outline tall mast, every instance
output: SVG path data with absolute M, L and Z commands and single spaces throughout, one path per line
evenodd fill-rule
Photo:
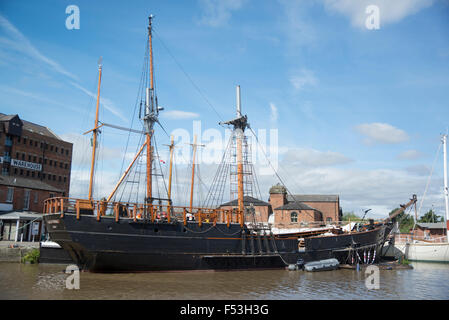
M 443 149 L 444 170 L 444 188 L 445 206 L 445 210 L 446 230 L 447 240 L 449 243 L 449 192 L 448 188 L 447 167 L 447 152 L 446 148 L 447 144 L 447 134 L 442 135 Z
M 202 144 L 197 144 L 197 135 L 194 135 L 194 139 L 193 144 L 191 144 L 193 149 L 192 168 L 191 186 L 190 195 L 190 203 L 189 208 L 191 213 L 192 212 L 193 202 L 194 182 L 195 169 L 196 151 L 198 146 L 202 147 L 206 146 Z
M 195 165 L 196 149 L 197 145 L 196 143 L 197 139 L 197 135 L 194 135 L 194 140 L 192 145 L 193 149 L 192 164 L 192 172 L 191 181 L 190 200 L 189 210 L 190 214 L 192 212 L 193 200 L 194 182 Z
M 152 203 L 152 163 L 153 159 L 152 154 L 153 148 L 152 150 L 151 140 L 154 132 L 153 127 L 155 122 L 158 122 L 158 117 L 159 109 L 157 105 L 155 105 L 154 92 L 153 56 L 152 47 L 152 22 L 153 16 L 149 15 L 148 36 L 149 46 L 150 88 L 147 87 L 145 93 L 145 111 L 143 120 L 145 125 L 146 143 L 146 183 L 147 181 L 146 189 L 146 202 Z
M 244 208 L 244 203 L 243 174 L 243 153 L 242 148 L 243 132 L 244 128 L 238 128 L 236 131 L 237 137 L 236 135 L 237 141 L 237 167 L 238 189 L 238 207 L 240 212 L 243 212 Z M 241 105 L 240 90 L 240 86 L 236 86 L 237 112 L 237 117 L 240 118 L 241 116 Z
M 169 171 L 169 175 L 168 194 L 168 199 L 172 200 L 171 199 L 171 195 L 172 177 L 172 172 L 173 160 L 174 142 L 174 137 L 175 136 L 171 135 L 171 142 L 169 146 L 170 152 L 170 160 Z
M 92 200 L 93 191 L 94 177 L 95 164 L 96 152 L 97 143 L 98 121 L 99 112 L 100 92 L 101 81 L 102 69 L 102 58 L 100 57 L 98 65 L 99 74 L 98 79 L 97 99 L 96 106 L 96 112 L 94 130 L 93 128 L 92 150 L 91 169 L 90 176 L 89 187 L 88 200 Z
M 239 212 L 242 216 L 242 224 L 244 217 L 244 191 L 243 152 L 243 148 L 244 130 L 248 127 L 247 116 L 242 116 L 241 107 L 240 86 L 236 86 L 236 118 L 233 120 L 221 123 L 219 124 L 227 124 L 233 126 L 233 130 L 236 137 L 237 174 L 238 194 L 238 208 Z

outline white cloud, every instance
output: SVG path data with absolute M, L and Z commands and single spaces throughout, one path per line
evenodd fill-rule
M 284 155 L 283 161 L 290 163 L 291 165 L 298 166 L 298 165 L 310 167 L 316 167 L 331 166 L 335 165 L 348 163 L 352 161 L 352 160 L 340 153 L 331 151 L 327 151 L 325 152 L 309 148 L 294 148 L 288 150 Z
M 365 22 L 368 16 L 368 15 L 365 11 L 367 6 L 372 5 L 378 6 L 380 18 L 380 27 L 386 24 L 398 22 L 408 16 L 416 13 L 421 10 L 430 6 L 436 1 L 433 0 L 322 0 L 325 7 L 329 12 L 335 12 L 349 17 L 353 26 L 358 27 L 365 28 Z
M 275 104 L 274 103 L 270 103 L 270 119 L 272 122 L 276 122 L 278 118 L 278 110 Z
M 38 49 L 34 47 L 28 39 L 12 24 L 4 17 L 0 14 L 0 26 L 9 36 L 9 38 L 0 37 L 0 49 L 7 51 L 11 50 L 30 57 L 41 62 L 42 62 L 53 70 L 74 80 L 78 79 L 76 76 L 68 71 L 55 61 L 48 57 L 42 54 Z
M 105 98 L 100 96 L 100 105 L 101 105 L 106 109 L 121 119 L 125 122 L 129 122 L 129 119 L 122 115 L 122 114 L 119 110 L 115 105 L 112 100 Z M 72 81 L 69 81 L 70 84 L 79 89 L 89 96 L 96 99 L 98 95 L 90 91 L 78 84 Z
M 204 11 L 200 21 L 200 23 L 215 27 L 221 26 L 227 23 L 231 16 L 232 11 L 240 9 L 246 0 L 200 0 L 200 3 Z
M 396 158 L 400 160 L 415 160 L 420 158 L 424 155 L 422 153 L 416 150 L 407 150 L 402 152 L 401 152 Z
M 310 70 L 305 69 L 301 69 L 297 74 L 290 77 L 290 81 L 293 86 L 296 90 L 301 90 L 306 86 L 311 86 L 316 85 L 318 81 L 313 72 Z
M 369 123 L 365 124 L 356 125 L 355 129 L 367 138 L 363 142 L 369 145 L 377 143 L 388 144 L 395 144 L 407 141 L 409 137 L 406 132 L 402 130 L 388 124 L 384 123 Z
M 172 110 L 168 111 L 163 111 L 165 112 L 161 113 L 161 116 L 165 118 L 174 120 L 183 119 L 191 119 L 198 118 L 200 115 L 198 113 L 182 111 L 180 110 Z

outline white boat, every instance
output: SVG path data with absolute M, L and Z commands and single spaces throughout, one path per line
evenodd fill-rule
M 439 243 L 432 243 L 415 240 L 414 242 L 396 243 L 396 248 L 400 250 L 404 254 L 406 259 L 412 261 L 440 262 L 445 262 L 449 263 L 449 243 L 445 242 Z
M 335 270 L 339 268 L 339 263 L 337 259 L 333 258 L 331 259 L 327 259 L 318 261 L 310 262 L 304 265 L 305 270 L 310 272 L 325 271 Z
M 443 242 L 439 242 L 424 240 L 415 240 L 401 242 L 399 241 L 395 243 L 395 247 L 404 254 L 405 258 L 411 261 L 441 262 L 449 262 L 449 237 L 448 233 L 449 225 L 449 197 L 447 175 L 447 154 L 446 150 L 447 134 L 442 135 L 444 170 L 444 186 L 445 208 L 445 214 L 446 236 Z

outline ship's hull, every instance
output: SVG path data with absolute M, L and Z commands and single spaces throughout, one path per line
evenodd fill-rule
M 412 243 L 406 243 L 396 243 L 395 246 L 402 254 L 404 254 L 405 258 L 412 261 L 438 262 L 449 263 L 449 243 L 426 243 L 422 242 Z
M 386 236 L 390 230 L 389 225 L 381 225 L 367 231 L 347 233 L 329 236 L 317 236 L 306 238 L 304 239 L 306 251 L 309 257 L 309 260 L 315 260 L 335 258 L 342 264 L 351 263 L 352 256 L 353 254 L 358 255 L 360 260 L 365 261 L 365 253 L 370 255 L 370 262 L 378 260 L 382 247 L 385 242 Z
M 131 219 L 120 219 L 117 223 L 113 218 L 103 217 L 98 222 L 94 216 L 82 216 L 78 221 L 73 214 L 54 214 L 45 216 L 46 225 L 51 239 L 61 245 L 70 255 L 75 263 L 81 268 L 96 272 L 125 272 L 181 270 L 256 269 L 284 268 L 288 264 L 296 263 L 299 256 L 297 239 L 275 239 L 269 236 L 251 236 L 248 229 L 237 224 L 228 225 L 221 223 L 203 223 L 200 227 L 198 222 L 188 222 L 186 226 L 181 222 L 163 222 L 139 221 L 135 222 Z

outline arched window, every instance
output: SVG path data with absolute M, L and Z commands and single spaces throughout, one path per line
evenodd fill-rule
M 298 221 L 298 213 L 296 212 L 291 212 L 290 216 L 291 218 L 291 222 L 293 223 L 297 223 Z

